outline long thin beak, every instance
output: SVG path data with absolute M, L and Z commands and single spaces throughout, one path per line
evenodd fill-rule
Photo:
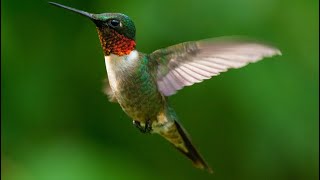
M 48 2 L 48 3 L 58 7 L 66 9 L 82 15 L 86 17 L 88 17 L 92 20 L 96 20 L 98 19 L 94 16 L 95 15 L 84 11 L 69 7 L 53 2 Z

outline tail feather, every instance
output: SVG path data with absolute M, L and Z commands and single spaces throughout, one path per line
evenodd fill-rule
M 179 133 L 183 140 L 185 145 L 188 150 L 187 152 L 186 152 L 179 148 L 177 149 L 180 151 L 184 154 L 190 159 L 191 159 L 195 167 L 202 169 L 206 169 L 208 172 L 213 173 L 213 171 L 205 161 L 197 150 L 193 145 L 185 130 L 183 128 L 177 121 L 175 121 L 175 125 Z
M 165 131 L 162 131 L 158 133 L 170 142 L 181 152 L 185 155 L 192 161 L 194 166 L 197 168 L 204 169 L 208 171 L 209 173 L 213 173 L 212 169 L 209 166 L 205 161 L 200 154 L 196 149 L 191 142 L 191 141 L 183 127 L 176 121 L 173 122 L 175 123 L 170 123 L 170 124 L 166 129 Z

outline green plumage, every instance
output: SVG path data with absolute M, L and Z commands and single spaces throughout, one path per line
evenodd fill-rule
M 147 127 L 150 132 L 159 134 L 167 140 L 181 152 L 189 158 L 197 168 L 205 169 L 212 173 L 211 169 L 207 164 L 192 144 L 186 132 L 179 122 L 174 110 L 168 106 L 166 97 L 174 94 L 183 87 L 198 83 L 224 72 L 231 68 L 240 68 L 250 63 L 259 61 L 263 58 L 282 54 L 279 50 L 267 45 L 245 39 L 226 38 L 212 39 L 183 43 L 158 50 L 148 55 L 139 52 L 135 49 L 135 27 L 133 22 L 128 16 L 118 13 L 113 13 L 93 14 L 78 10 L 55 3 L 50 3 L 52 4 L 78 13 L 90 18 L 96 25 L 101 32 L 107 32 L 99 35 L 102 47 L 112 44 L 119 49 L 129 50 L 123 47 L 134 47 L 128 51 L 117 54 L 111 53 L 105 53 L 105 60 L 108 76 L 108 81 L 106 81 L 105 91 L 112 102 L 118 102 L 127 115 L 137 122 L 139 128 Z M 130 41 L 120 42 L 122 38 L 115 38 L 120 35 L 130 39 Z M 110 39 L 120 39 L 115 42 Z
M 155 76 L 153 76 L 152 70 L 149 66 L 149 62 L 147 58 L 144 54 L 139 54 L 138 59 L 128 60 L 129 58 L 125 56 L 119 57 L 114 56 L 110 63 L 116 75 L 116 82 L 110 82 L 116 84 L 116 88 L 113 89 L 116 98 L 123 109 L 131 118 L 135 120 L 143 123 L 148 120 L 155 121 L 157 117 L 158 112 L 162 110 L 165 103 L 162 96 L 158 91 Z
M 178 122 L 178 119 L 173 109 L 168 106 L 167 99 L 159 90 L 157 82 L 158 74 L 157 76 L 158 69 L 155 65 L 156 61 L 153 59 L 149 59 L 150 56 L 146 56 L 145 54 L 134 51 L 129 55 L 120 57 L 115 55 L 106 56 L 105 58 L 109 80 L 107 86 L 110 84 L 112 92 L 111 96 L 116 98 L 123 110 L 135 121 L 139 122 L 143 127 L 147 126 L 146 123 L 151 123 L 151 132 L 160 134 L 162 136 L 176 147 L 180 151 L 193 161 L 195 166 L 202 169 L 206 169 L 210 172 L 212 172 L 211 168 L 206 163 L 194 147 L 191 142 L 186 132 Z

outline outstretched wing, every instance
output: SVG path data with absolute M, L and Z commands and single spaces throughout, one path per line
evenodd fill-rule
M 231 68 L 240 68 L 250 63 L 258 61 L 265 57 L 270 57 L 276 55 L 281 55 L 281 52 L 275 48 L 255 41 L 251 41 L 238 38 L 228 37 L 230 38 L 218 38 L 191 42 L 187 42 L 175 45 L 162 49 L 157 50 L 149 55 L 150 61 L 157 64 L 157 82 L 159 90 L 166 96 L 169 96 L 174 94 L 185 86 L 189 86 L 195 83 L 198 83 L 206 79 L 210 79 L 212 76 L 216 76 L 223 72 L 224 72 Z

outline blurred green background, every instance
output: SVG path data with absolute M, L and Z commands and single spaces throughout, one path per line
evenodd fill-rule
M 214 170 L 214 175 L 194 168 L 189 161 L 158 135 L 144 135 L 139 132 L 117 104 L 109 103 L 102 92 L 102 80 L 106 75 L 103 55 L 94 25 L 88 20 L 80 16 L 52 6 L 41 0 L 26 1 L 4 0 L 1 4 L 1 76 L 1 131 L 1 171 L 3 180 L 95 180 L 118 179 L 160 180 L 165 179 L 218 179 L 231 180 L 272 179 L 305 180 L 318 179 L 319 155 L 318 130 L 319 50 L 318 1 L 314 0 L 194 0 L 176 1 L 171 0 L 153 1 L 132 0 L 116 1 L 98 0 L 92 1 L 60 0 L 59 3 L 96 13 L 109 12 L 121 12 L 127 14 L 134 20 L 137 30 L 137 47 L 140 51 L 149 53 L 157 49 L 181 42 L 228 35 L 245 35 L 272 43 L 281 49 L 283 56 L 265 60 L 238 70 L 233 70 L 199 84 L 184 89 L 171 98 L 172 105 L 200 151 Z

